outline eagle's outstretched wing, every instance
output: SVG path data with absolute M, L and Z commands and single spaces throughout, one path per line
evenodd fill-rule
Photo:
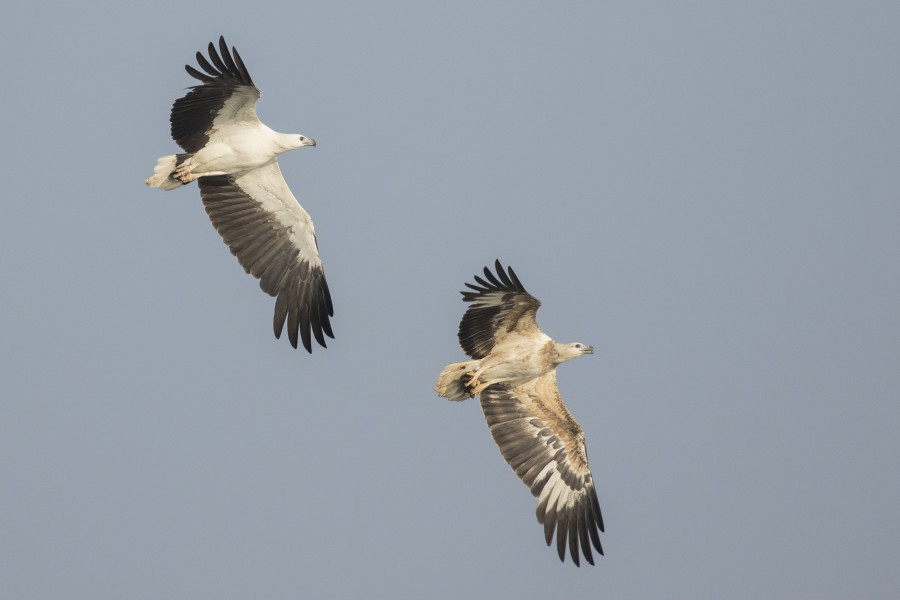
M 541 334 L 535 319 L 536 310 L 541 306 L 540 301 L 525 290 L 510 266 L 505 271 L 499 260 L 495 260 L 496 277 L 486 266 L 484 270 L 484 279 L 476 275 L 474 278 L 477 284 L 464 284 L 473 291 L 462 291 L 463 301 L 472 303 L 465 313 L 459 325 L 458 338 L 463 351 L 472 358 L 481 359 L 488 355 L 496 344 L 501 343 L 504 337 L 514 331 L 524 335 Z
M 187 73 L 202 82 L 173 104 L 170 117 L 172 139 L 188 153 L 198 152 L 208 143 L 210 133 L 224 122 L 258 122 L 255 105 L 260 95 L 235 47 L 230 53 L 224 37 L 220 35 L 219 42 L 220 56 L 212 42 L 207 46 L 211 63 L 198 51 L 196 55 L 198 64 L 206 73 L 185 64 Z
M 326 347 L 324 335 L 334 338 L 329 319 L 334 314 L 332 301 L 319 254 L 312 220 L 296 200 L 284 180 L 277 162 L 273 162 L 268 166 L 253 170 L 239 176 L 203 177 L 199 179 L 200 194 L 211 222 L 247 272 L 260 280 L 260 287 L 268 294 L 276 297 L 274 324 L 275 337 L 280 337 L 286 319 L 289 341 L 295 349 L 298 345 L 298 335 L 305 349 L 311 353 L 311 334 L 321 346 Z
M 506 461 L 538 500 L 537 519 L 544 526 L 546 543 L 550 546 L 556 530 L 559 559 L 564 560 L 566 552 L 566 539 L 573 562 L 579 566 L 579 549 L 589 563 L 594 564 L 591 545 L 603 555 L 599 533 L 604 531 L 603 521 L 587 458 L 582 429 L 566 408 L 558 391 L 554 370 L 522 386 L 513 389 L 502 385 L 491 385 L 480 394 L 480 402 L 493 438 Z

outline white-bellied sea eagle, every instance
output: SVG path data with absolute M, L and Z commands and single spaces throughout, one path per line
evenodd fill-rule
M 463 350 L 472 360 L 448 364 L 439 377 L 434 390 L 441 396 L 457 402 L 480 394 L 480 402 L 492 436 L 505 460 L 538 500 L 537 521 L 543 524 L 547 546 L 551 545 L 556 530 L 558 558 L 565 561 L 566 539 L 573 562 L 579 566 L 579 548 L 588 562 L 594 564 L 591 545 L 603 555 L 599 534 L 605 529 L 587 458 L 583 430 L 566 408 L 557 386 L 556 369 L 562 362 L 593 352 L 593 347 L 580 343 L 559 344 L 538 329 L 535 316 L 541 302 L 526 291 L 511 268 L 507 271 L 496 261 L 496 276 L 485 266 L 484 279 L 475 275 L 476 284 L 465 283 L 471 291 L 462 291 L 463 300 L 471 303 L 459 325 L 458 339 Z
M 334 338 L 329 319 L 333 314 L 333 305 L 321 262 L 312 220 L 292 194 L 281 173 L 277 159 L 279 154 L 305 146 L 316 146 L 315 140 L 302 135 L 275 132 L 258 120 L 255 105 L 260 95 L 236 49 L 229 50 L 224 38 L 219 37 L 219 54 L 212 42 L 208 45 L 209 62 L 199 51 L 195 56 L 204 73 L 186 64 L 187 73 L 202 82 L 173 104 L 170 117 L 172 138 L 185 152 L 160 158 L 152 176 L 145 181 L 150 186 L 170 191 L 197 179 L 202 200 L 210 220 L 246 272 L 259 279 L 262 290 L 275 297 L 274 333 L 279 338 L 286 322 L 289 341 L 295 349 L 299 338 L 307 351 L 311 353 L 311 336 L 325 348 L 325 335 Z

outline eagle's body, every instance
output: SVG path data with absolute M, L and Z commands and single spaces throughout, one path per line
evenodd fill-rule
M 219 53 L 211 42 L 208 49 L 210 63 L 198 51 L 197 60 L 204 73 L 190 66 L 185 67 L 189 74 L 202 82 L 174 103 L 170 117 L 172 137 L 185 152 L 160 158 L 152 176 L 145 181 L 150 186 L 170 191 L 198 179 L 202 199 L 212 223 L 247 272 L 260 279 L 261 289 L 277 298 L 273 325 L 276 337 L 280 337 L 286 321 L 290 343 L 297 348 L 299 338 L 307 350 L 311 352 L 311 337 L 324 347 L 324 336 L 333 337 L 329 319 L 333 314 L 333 305 L 323 270 L 312 220 L 296 200 L 284 180 L 277 161 L 277 155 L 305 146 L 315 146 L 315 140 L 302 135 L 278 133 L 261 122 L 256 115 L 255 105 L 260 95 L 235 48 L 230 51 L 223 38 L 219 38 Z
M 475 276 L 478 285 L 466 284 L 472 291 L 462 292 L 464 301 L 472 303 L 459 324 L 459 343 L 472 360 L 452 363 L 443 370 L 435 387 L 438 394 L 451 400 L 462 400 L 480 395 L 480 402 L 493 437 L 506 461 L 538 499 L 537 518 L 544 525 L 546 543 L 550 545 L 555 530 L 559 557 L 564 560 L 567 537 L 569 552 L 575 564 L 579 564 L 579 544 L 584 557 L 593 565 L 591 545 L 602 555 L 603 551 L 599 538 L 604 526 L 587 459 L 583 431 L 566 407 L 557 387 L 556 370 L 560 363 L 594 351 L 592 347 L 579 343 L 561 344 L 554 341 L 537 327 L 535 315 L 541 303 L 526 291 L 510 267 L 506 272 L 497 260 L 495 275 L 485 267 L 485 279 Z
M 472 398 L 492 384 L 502 384 L 509 387 L 517 387 L 553 370 L 563 362 L 584 354 L 584 344 L 559 344 L 542 333 L 538 336 L 521 336 L 511 334 L 502 344 L 498 344 L 490 354 L 478 360 L 464 361 L 448 365 L 440 376 L 437 388 L 440 394 L 456 401 Z
M 261 123 L 236 125 L 219 131 L 218 141 L 212 141 L 181 163 L 185 167 L 180 178 L 193 180 L 202 176 L 225 175 L 238 175 L 263 166 L 274 161 L 279 154 L 307 145 L 298 140 L 299 136 L 278 133 Z

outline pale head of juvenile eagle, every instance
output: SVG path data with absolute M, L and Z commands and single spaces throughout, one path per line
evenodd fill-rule
M 441 396 L 458 401 L 480 394 L 480 403 L 494 440 L 506 461 L 538 500 L 537 519 L 544 526 L 546 543 L 550 546 L 555 530 L 560 561 L 565 559 L 567 542 L 572 561 L 579 566 L 579 549 L 589 563 L 594 564 L 591 546 L 603 555 L 599 534 L 604 531 L 603 521 L 587 458 L 583 431 L 564 403 L 557 387 L 556 368 L 562 362 L 593 352 L 593 347 L 581 343 L 559 344 L 538 329 L 535 316 L 541 302 L 525 290 L 512 268 L 505 269 L 495 261 L 496 276 L 485 266 L 483 278 L 475 276 L 476 284 L 465 283 L 471 290 L 461 292 L 465 301 L 471 303 L 460 323 L 458 337 L 463 350 L 472 360 L 448 364 L 440 375 L 434 390 Z
M 333 304 L 323 270 L 312 220 L 290 191 L 280 171 L 277 156 L 287 151 L 316 144 L 314 139 L 302 135 L 278 133 L 261 123 L 254 108 L 260 95 L 236 49 L 229 50 L 224 38 L 219 37 L 219 53 L 211 42 L 208 47 L 209 61 L 199 52 L 195 56 L 204 73 L 186 64 L 187 73 L 202 82 L 173 104 L 170 118 L 172 137 L 185 152 L 160 158 L 152 176 L 145 181 L 150 186 L 170 191 L 197 179 L 202 200 L 211 222 L 247 273 L 259 279 L 262 290 L 276 298 L 274 328 L 276 338 L 280 337 L 286 321 L 290 343 L 296 348 L 300 339 L 306 350 L 311 352 L 311 338 L 325 347 L 325 336 L 334 337 L 329 320 L 333 315 Z

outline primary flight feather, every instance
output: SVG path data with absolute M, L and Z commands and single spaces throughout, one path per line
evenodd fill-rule
M 538 500 L 537 519 L 544 527 L 546 544 L 551 545 L 555 531 L 559 558 L 564 561 L 567 547 L 574 564 L 579 565 L 579 551 L 590 564 L 594 564 L 591 546 L 603 555 L 599 534 L 605 529 L 588 462 L 582 428 L 567 409 L 557 388 L 556 369 L 562 362 L 593 352 L 593 347 L 581 343 L 559 344 L 538 329 L 535 316 L 541 302 L 525 290 L 512 268 L 505 269 L 495 261 L 496 276 L 485 266 L 484 277 L 475 276 L 475 284 L 465 283 L 469 290 L 461 292 L 465 301 L 471 303 L 459 325 L 458 339 L 463 351 L 474 360 L 450 363 L 440 375 L 434 390 L 441 396 L 457 401 L 480 395 L 480 403 L 493 438 L 505 460 Z
M 325 336 L 334 337 L 329 319 L 335 313 L 320 257 L 312 220 L 290 191 L 281 173 L 277 159 L 279 154 L 305 146 L 316 146 L 316 141 L 303 135 L 277 133 L 258 120 L 255 105 L 261 95 L 236 49 L 229 49 L 223 37 L 219 37 L 218 51 L 212 42 L 208 47 L 209 61 L 198 51 L 196 57 L 202 72 L 186 64 L 187 73 L 202 82 L 173 104 L 170 118 L 172 139 L 186 152 L 161 157 L 146 185 L 171 191 L 197 179 L 202 200 L 210 220 L 246 272 L 260 280 L 260 288 L 276 298 L 273 326 L 276 338 L 280 337 L 286 321 L 289 341 L 295 349 L 299 340 L 310 353 L 312 337 L 325 348 Z

